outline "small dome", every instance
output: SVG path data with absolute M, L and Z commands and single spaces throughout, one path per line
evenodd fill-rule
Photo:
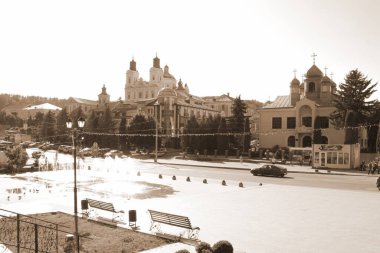
M 300 85 L 300 81 L 296 78 L 295 78 L 291 81 L 291 85 L 293 86 L 298 85 L 296 86 Z
M 163 88 L 159 91 L 158 96 L 159 97 L 177 97 L 177 94 L 175 90 L 171 88 L 167 87 Z
M 306 76 L 309 78 L 312 77 L 322 77 L 323 75 L 322 71 L 315 65 L 313 65 L 307 72 Z
M 331 82 L 330 78 L 328 76 L 325 76 L 321 79 L 321 83 L 327 83 Z

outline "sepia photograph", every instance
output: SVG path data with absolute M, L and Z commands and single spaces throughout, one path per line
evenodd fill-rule
M 380 248 L 378 215 L 380 191 L 380 55 L 380 0 L 159 0 L 77 0 L 0 1 L 0 197 L 0 253 L 279 253 L 374 253 Z

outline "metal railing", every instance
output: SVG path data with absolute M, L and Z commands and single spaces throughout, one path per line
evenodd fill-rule
M 63 238 L 68 234 L 74 234 L 74 231 L 63 230 L 69 228 L 69 227 L 40 219 L 30 216 L 17 213 L 4 209 L 0 209 L 0 244 L 7 246 L 3 250 L 4 252 L 7 248 L 13 252 L 21 253 L 26 252 L 44 253 L 59 252 L 64 252 L 64 246 L 65 242 Z M 0 246 L 0 253 L 2 252 Z

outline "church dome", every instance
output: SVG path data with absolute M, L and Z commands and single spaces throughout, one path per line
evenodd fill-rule
M 291 81 L 291 85 L 293 86 L 297 86 L 295 85 L 299 86 L 300 85 L 300 81 L 296 78 L 295 78 Z
M 307 72 L 306 76 L 309 78 L 312 77 L 322 77 L 323 75 L 322 71 L 315 65 L 313 65 Z
M 177 94 L 175 90 L 171 88 L 167 87 L 163 88 L 159 91 L 158 96 L 159 97 L 177 97 Z
M 330 83 L 331 81 L 329 77 L 328 76 L 325 76 L 321 79 L 321 83 Z

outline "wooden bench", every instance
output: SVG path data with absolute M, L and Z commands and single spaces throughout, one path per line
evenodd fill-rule
M 185 228 L 187 232 L 188 238 L 195 239 L 199 238 L 198 237 L 200 228 L 198 227 L 194 227 L 192 226 L 189 218 L 185 216 L 183 216 L 167 213 L 152 210 L 148 210 L 149 213 L 151 217 L 151 225 L 150 230 L 157 229 L 158 232 L 162 232 L 161 231 L 160 223 L 164 224 L 178 227 Z
M 99 216 L 96 210 L 97 209 L 110 212 L 112 213 L 112 222 L 118 220 L 122 221 L 124 218 L 124 211 L 115 209 L 113 204 L 111 203 L 87 198 L 86 200 L 88 204 L 88 209 L 84 209 L 83 204 L 82 207 L 82 212 L 90 217 L 97 217 Z

